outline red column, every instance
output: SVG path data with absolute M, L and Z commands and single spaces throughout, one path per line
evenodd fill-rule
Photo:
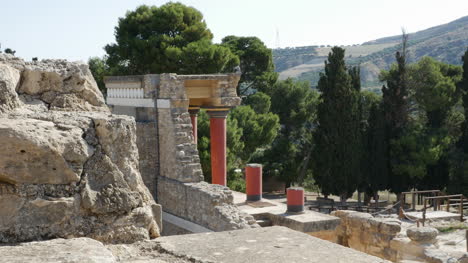
M 197 119 L 199 111 L 198 107 L 193 109 L 189 109 L 190 119 L 191 117 L 192 128 L 194 139 L 194 144 L 197 144 Z
M 208 110 L 207 112 L 210 117 L 210 132 L 211 154 L 212 184 L 217 184 L 221 185 L 226 186 L 226 122 L 226 118 L 229 110 L 217 110 L 219 111 Z
M 246 169 L 245 167 L 246 179 L 246 187 L 247 201 L 258 201 L 262 199 L 262 165 L 258 164 L 247 164 Z
M 300 187 L 291 187 L 287 189 L 287 211 L 290 212 L 302 212 L 304 209 L 304 189 Z

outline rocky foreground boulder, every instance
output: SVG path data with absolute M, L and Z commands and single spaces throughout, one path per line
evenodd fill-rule
M 16 242 L 56 238 L 89 237 L 108 243 L 132 242 L 159 236 L 160 206 L 155 203 L 141 178 L 138 168 L 138 152 L 136 144 L 136 125 L 131 117 L 111 115 L 87 65 L 59 60 L 47 60 L 39 62 L 27 62 L 6 54 L 0 54 L 0 242 Z

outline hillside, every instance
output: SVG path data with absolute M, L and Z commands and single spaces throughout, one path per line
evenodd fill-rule
M 424 30 L 409 34 L 408 53 L 409 51 L 409 62 L 416 62 L 424 56 L 430 56 L 442 62 L 453 64 L 461 64 L 461 57 L 468 46 L 468 16 L 466 16 L 446 24 L 433 27 Z M 368 89 L 379 90 L 382 84 L 378 81 L 378 75 L 382 69 L 388 69 L 394 61 L 394 52 L 400 48 L 401 35 L 396 35 L 366 42 L 360 45 L 346 46 L 342 46 L 346 51 L 346 58 L 348 65 L 360 65 L 363 87 Z M 312 86 L 316 86 L 319 76 L 319 72 L 323 71 L 323 64 L 332 47 L 318 46 L 304 46 L 304 47 L 273 49 L 273 55 L 276 69 L 280 74 L 280 78 L 283 79 L 290 77 L 310 81 Z

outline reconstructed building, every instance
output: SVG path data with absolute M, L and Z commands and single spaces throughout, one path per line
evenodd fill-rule
M 135 117 L 137 124 L 137 141 L 140 158 L 140 169 L 143 179 L 158 203 L 162 205 L 166 218 L 176 216 L 215 231 L 244 228 L 256 225 L 253 218 L 241 212 L 233 203 L 232 192 L 226 187 L 226 118 L 231 108 L 239 105 L 241 100 L 236 93 L 236 87 L 240 78 L 239 74 L 190 75 L 164 74 L 152 74 L 137 76 L 118 76 L 105 78 L 107 93 L 107 103 L 115 114 L 123 114 Z M 204 183 L 196 142 L 197 126 L 197 115 L 201 107 L 206 110 L 210 117 L 212 184 Z

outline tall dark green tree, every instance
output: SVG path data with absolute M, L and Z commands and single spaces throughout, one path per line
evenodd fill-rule
M 385 140 L 387 147 L 387 167 L 389 179 L 389 186 L 392 191 L 399 193 L 410 187 L 410 176 L 407 165 L 412 163 L 408 158 L 408 154 L 414 151 L 417 144 L 409 132 L 408 124 L 409 120 L 408 86 L 407 65 L 406 60 L 407 52 L 406 47 L 408 39 L 408 35 L 403 32 L 402 41 L 402 47 L 401 51 L 396 52 L 396 64 L 392 65 L 390 70 L 381 74 L 380 79 L 386 82 L 382 89 L 383 97 L 383 109 L 385 124 Z
M 448 190 L 452 193 L 462 193 L 466 196 L 468 196 L 468 49 L 462 58 L 463 62 L 463 72 L 461 81 L 458 84 L 458 88 L 460 92 L 462 97 L 464 113 L 465 119 L 461 127 L 462 133 L 457 143 L 453 161 L 452 164 L 450 177 L 450 181 L 448 186 Z
M 459 95 L 457 91 L 456 84 L 461 80 L 461 68 L 457 66 L 449 65 L 436 61 L 430 57 L 425 57 L 415 64 L 409 66 L 409 70 L 410 82 L 414 90 L 413 95 L 414 100 L 420 112 L 420 116 L 424 119 L 425 125 L 424 133 L 421 135 L 426 137 L 427 162 L 426 173 L 417 184 L 418 189 L 444 189 L 447 185 L 449 177 L 449 152 L 455 138 L 449 134 L 447 122 L 450 114 L 452 114 L 454 107 L 459 101 Z
M 273 176 L 286 183 L 287 188 L 293 183 L 301 184 L 307 178 L 311 178 L 311 166 L 312 160 L 311 156 L 313 144 L 312 137 L 313 122 L 315 117 L 318 94 L 310 88 L 309 82 L 298 82 L 288 78 L 287 80 L 279 81 L 270 89 L 271 101 L 271 111 L 279 116 L 281 127 L 277 137 L 265 151 L 256 160 L 264 165 L 264 176 Z
M 366 189 L 364 189 L 369 196 L 375 196 L 379 190 L 383 190 L 387 189 L 389 180 L 388 175 L 387 150 L 388 146 L 385 137 L 385 123 L 384 114 L 381 101 L 372 104 L 370 110 L 368 121 L 368 126 L 365 132 L 364 141 L 365 147 L 363 171 Z
M 159 7 L 142 5 L 134 11 L 127 12 L 126 16 L 120 19 L 115 31 L 116 43 L 107 45 L 105 49 L 107 53 L 107 63 L 111 70 L 117 74 L 181 73 L 186 74 L 230 72 L 239 64 L 239 59 L 225 46 L 212 44 L 213 35 L 207 27 L 202 15 L 199 11 L 194 8 L 178 3 L 170 2 Z
M 320 103 L 318 106 L 316 126 L 317 126 L 314 136 L 314 141 L 315 145 L 313 154 L 314 164 L 314 178 L 324 195 L 332 194 L 339 195 L 343 201 L 352 195 L 359 183 L 358 176 L 360 169 L 362 146 L 360 119 L 360 107 L 359 105 L 360 97 L 356 76 L 349 74 L 344 60 L 345 50 L 338 47 L 334 47 L 328 56 L 328 61 L 325 62 L 325 73 L 321 75 L 318 85 L 320 93 Z

